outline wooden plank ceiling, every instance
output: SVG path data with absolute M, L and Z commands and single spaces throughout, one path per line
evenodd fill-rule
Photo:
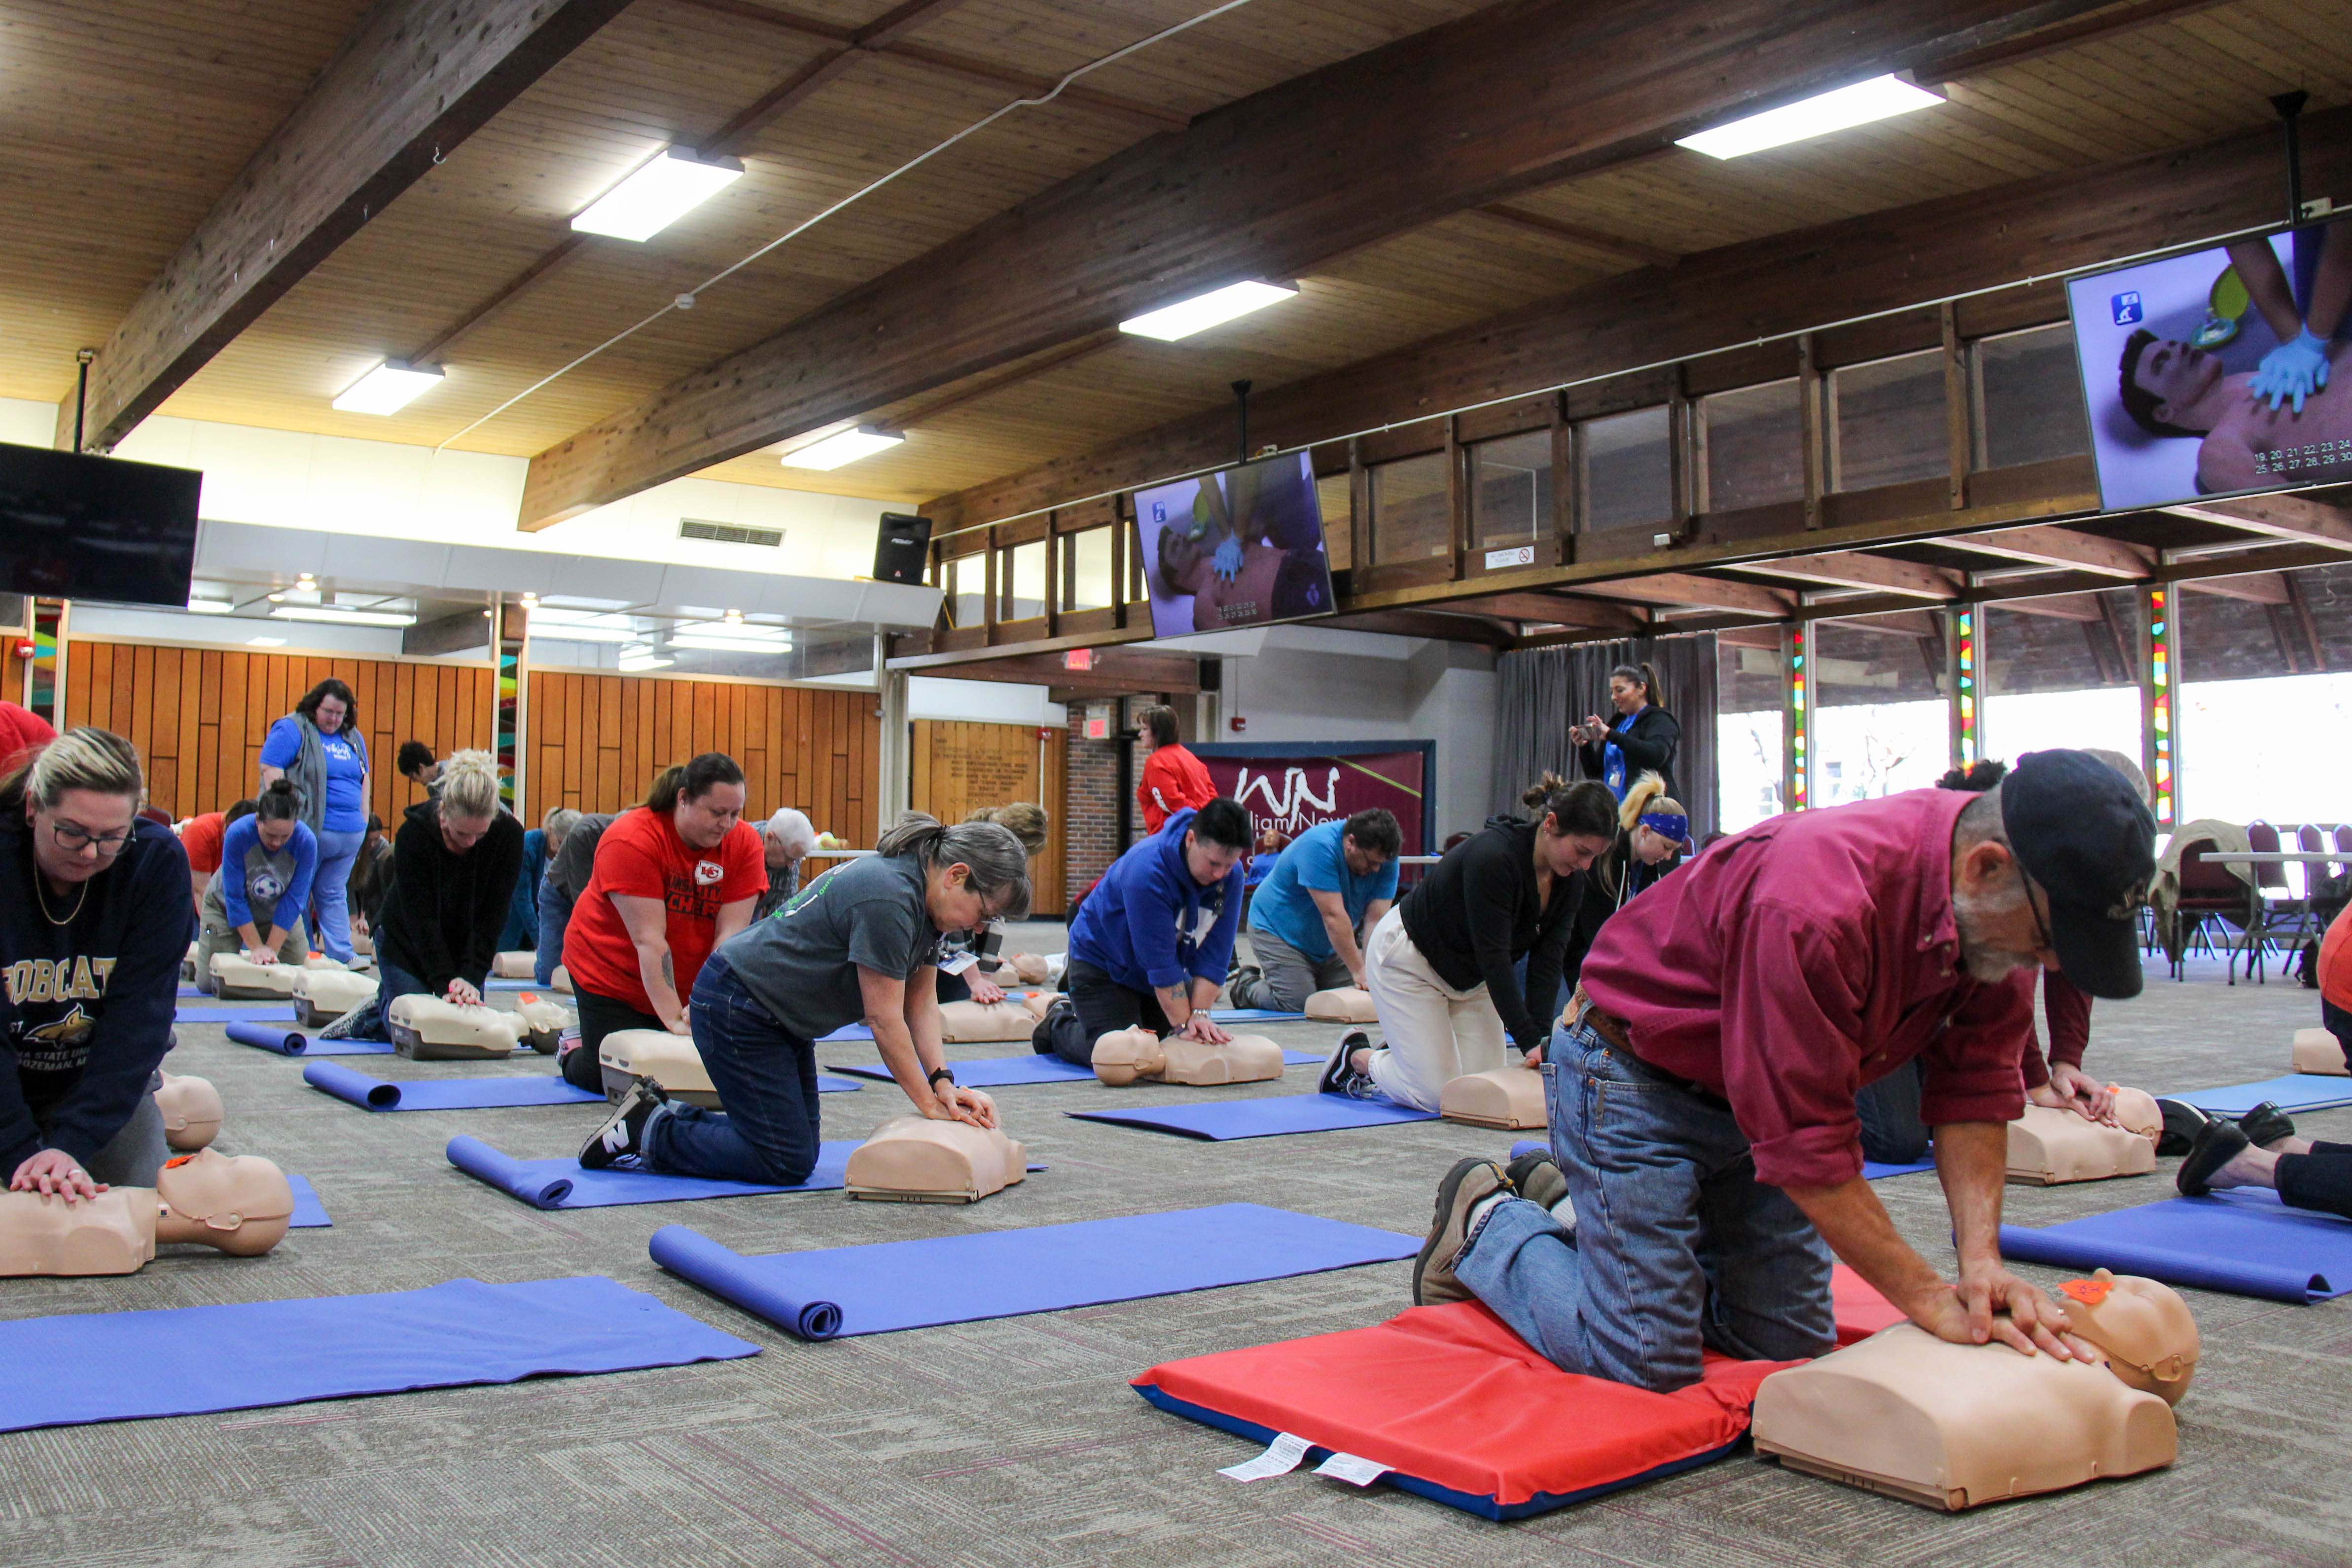
M 526 456 L 538 454 L 1174 124 L 1481 8 L 1475 0 L 1259 0 L 1087 78 L 1084 95 L 1022 110 L 771 254 L 643 332 L 461 436 L 501 403 L 777 235 L 1043 81 L 1198 12 L 1202 0 L 942 0 L 893 7 L 876 0 L 635 0 L 295 286 L 163 405 L 168 415 Z M 1039 374 L 1003 366 L 858 416 L 912 432 L 904 447 L 825 475 L 784 468 L 765 450 L 717 465 L 710 477 L 908 501 L 977 486 L 1224 403 L 1236 376 L 1266 390 L 1672 258 L 2263 127 L 2271 92 L 2300 85 L 2324 108 L 2352 100 L 2352 0 L 2138 0 L 2061 22 L 2035 47 L 2003 44 L 1955 62 L 1944 108 L 1726 163 L 1672 148 L 1424 225 L 1316 265 L 1297 300 L 1174 345 L 1104 334 L 1034 354 Z M 58 401 L 71 392 L 74 348 L 102 340 L 296 101 L 363 11 L 359 0 L 138 0 L 104 8 L 23 4 L 0 13 L 0 395 Z M 728 130 L 748 176 L 651 243 L 566 242 L 570 216 L 662 144 L 710 142 Z M 450 371 L 447 384 L 390 419 L 334 413 L 328 401 L 371 363 L 435 346 Z

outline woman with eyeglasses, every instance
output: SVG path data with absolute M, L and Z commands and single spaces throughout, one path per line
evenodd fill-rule
M 461 1005 L 479 1005 L 521 864 L 524 829 L 500 807 L 497 763 L 488 751 L 458 751 L 443 763 L 439 792 L 408 808 L 394 839 L 391 879 L 373 938 L 381 978 L 375 998 L 329 1024 L 322 1037 L 384 1039 L 383 1012 L 402 995 L 423 994 Z
M 105 731 L 81 727 L 48 743 L 0 778 L 0 1032 L 14 1056 L 14 1070 L 0 1070 L 0 1161 L 11 1190 L 60 1194 L 72 1203 L 114 1184 L 148 1185 L 169 1153 L 152 1094 L 161 1058 L 170 1050 L 180 964 L 194 928 L 185 855 L 170 829 L 139 818 L 145 788 L 139 754 L 127 740 Z
M 326 954 L 344 965 L 352 963 L 347 886 L 366 835 L 369 760 L 352 691 L 343 681 L 331 677 L 315 684 L 289 713 L 274 721 L 259 752 L 260 780 L 264 789 L 278 779 L 290 779 L 301 802 L 302 821 L 317 838 L 318 860 L 311 886 L 317 939 Z

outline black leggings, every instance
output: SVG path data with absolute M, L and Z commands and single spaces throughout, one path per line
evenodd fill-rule
M 1096 967 L 1075 960 L 1068 964 L 1065 978 L 1066 992 L 1077 1018 L 1077 1030 L 1061 1029 L 1053 1032 L 1053 1052 L 1076 1066 L 1090 1068 L 1093 1044 L 1102 1034 L 1144 1026 L 1163 1036 L 1172 1028 L 1155 994 L 1127 988 Z
M 580 1047 L 560 1059 L 560 1071 L 564 1079 L 575 1087 L 599 1093 L 604 1092 L 599 1048 L 604 1037 L 611 1033 L 633 1029 L 667 1030 L 659 1017 L 641 1011 L 622 1002 L 574 987 L 581 1028 Z
M 2352 1218 L 2352 1144 L 2314 1142 L 2311 1153 L 2281 1155 L 2276 1167 L 2276 1185 L 2281 1200 L 2290 1205 Z

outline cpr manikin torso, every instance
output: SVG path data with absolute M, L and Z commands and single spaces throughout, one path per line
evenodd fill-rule
M 2163 1467 L 2176 1457 L 2177 1428 L 2168 1398 L 2147 1390 L 2164 1372 L 2172 1399 L 2186 1388 L 2198 1349 L 2195 1327 L 2176 1292 L 2150 1279 L 2116 1279 L 2103 1271 L 2097 1279 L 2062 1287 L 2062 1303 L 2081 1321 L 2095 1314 L 2100 1323 L 2081 1337 L 2125 1345 L 2131 1365 L 2021 1355 L 2004 1344 L 1951 1344 L 1906 1321 L 1804 1365 L 1772 1374 L 1758 1390 L 1752 1431 L 1758 1452 L 1779 1455 L 1791 1468 L 1952 1511 Z M 2089 1312 L 2071 1287 L 2102 1298 Z
M 645 1078 L 657 1083 L 669 1097 L 708 1110 L 724 1110 L 691 1037 L 664 1030 L 631 1029 L 606 1034 L 599 1047 L 599 1062 L 607 1100 L 616 1103 L 635 1079 Z
M 1304 1009 L 1309 1020 L 1356 1023 L 1375 1022 L 1377 1017 L 1369 992 L 1360 987 L 1349 986 L 1316 992 L 1307 998 Z
M 535 976 L 536 953 L 529 951 L 512 951 L 495 953 L 489 974 L 494 978 L 528 980 Z
M 120 1186 L 76 1203 L 33 1193 L 0 1193 L 0 1277 L 128 1275 L 153 1258 L 157 1243 L 196 1242 L 238 1256 L 256 1256 L 269 1251 L 284 1236 L 294 1206 L 290 1184 L 274 1163 L 256 1156 L 227 1157 L 208 1150 L 170 1161 L 158 1173 L 155 1188 Z
M 291 997 L 295 976 L 302 971 L 297 966 L 284 963 L 257 964 L 234 952 L 215 952 L 209 961 L 216 994 L 225 999 L 262 999 Z
M 226 1113 L 222 1100 L 213 1083 L 202 1078 L 161 1073 L 162 1083 L 153 1095 L 163 1118 L 167 1143 L 175 1152 L 191 1152 L 207 1147 L 217 1135 Z
M 2334 1076 L 2346 1076 L 2347 1072 L 2345 1048 L 2331 1032 L 2323 1028 L 2298 1029 L 2293 1037 L 2292 1062 L 2294 1072 Z
M 508 1057 L 518 1047 L 523 1031 L 521 1016 L 480 1005 L 466 1005 L 414 993 L 395 999 L 385 1013 L 387 1029 L 397 1054 L 415 1059 L 478 1059 Z
M 1549 1125 L 1543 1084 L 1539 1071 L 1527 1067 L 1511 1066 L 1455 1078 L 1443 1086 L 1440 1110 L 1444 1119 L 1473 1125 L 1507 1130 L 1530 1130 Z
M 345 970 L 311 969 L 306 967 L 294 973 L 290 993 L 295 1005 L 297 1023 L 310 1027 L 331 1020 L 372 999 L 377 992 L 377 981 Z
M 1209 1045 L 1174 1034 L 1163 1040 L 1149 1028 L 1140 1026 L 1099 1036 L 1092 1050 L 1092 1065 L 1100 1082 L 1120 1088 L 1144 1078 L 1169 1084 L 1208 1086 L 1275 1079 L 1283 1077 L 1285 1063 L 1282 1048 L 1262 1036 L 1236 1035 L 1224 1046 Z
M 2071 1110 L 2028 1104 L 2021 1117 L 2008 1125 L 2007 1179 L 2030 1184 L 2053 1184 L 2147 1173 L 2154 1170 L 2156 1143 L 2162 1131 L 2162 1117 L 2152 1097 L 2142 1090 L 2111 1086 L 2115 1100 L 2113 1114 L 2121 1126 L 2094 1122 Z
M 851 1154 L 846 1165 L 845 1191 L 850 1197 L 914 1202 L 966 1203 L 976 1201 L 1024 1179 L 1026 1161 L 1024 1148 L 998 1129 L 983 1129 L 961 1121 L 931 1120 L 910 1114 L 885 1120 Z
M 1024 1005 L 1010 1001 L 986 1005 L 967 1000 L 941 1003 L 939 1007 L 942 1041 L 953 1043 L 990 1042 L 1030 1039 L 1037 1019 Z

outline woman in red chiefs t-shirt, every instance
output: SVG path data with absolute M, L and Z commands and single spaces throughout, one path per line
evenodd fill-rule
M 758 832 L 740 820 L 745 800 L 743 774 L 731 757 L 709 752 L 660 774 L 641 808 L 624 813 L 605 830 L 596 847 L 593 873 L 565 932 L 562 957 L 580 1007 L 581 1043 L 560 1061 L 562 1077 L 578 1087 L 602 1091 L 599 1047 L 606 1033 L 641 1027 L 689 1033 L 685 1004 L 703 963 L 717 943 L 748 926 L 757 897 L 768 887 Z

